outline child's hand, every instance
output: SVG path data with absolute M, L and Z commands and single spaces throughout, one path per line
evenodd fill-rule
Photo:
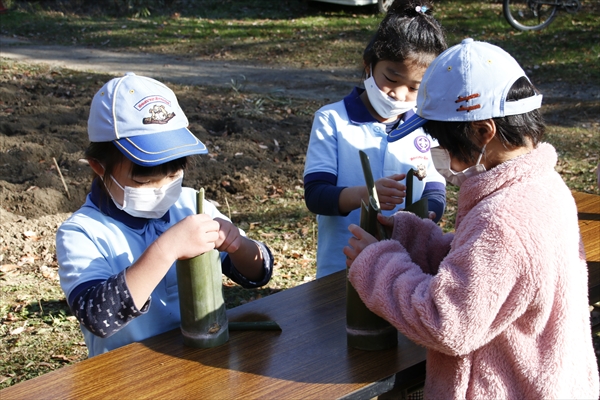
M 218 239 L 215 243 L 215 248 L 220 251 L 226 252 L 230 254 L 235 253 L 240 247 L 242 243 L 243 237 L 240 233 L 239 229 L 232 223 L 226 220 L 218 218 L 214 219 L 220 224 Z
M 219 223 L 206 214 L 195 214 L 187 217 L 171 227 L 160 236 L 157 241 L 163 251 L 169 251 L 174 253 L 174 259 L 188 259 L 202 254 L 214 249 L 219 238 Z
M 344 247 L 343 252 L 346 256 L 346 264 L 349 268 L 358 255 L 369 245 L 377 242 L 377 239 L 355 224 L 351 224 L 347 229 L 354 235 L 348 240 L 349 246 Z
M 378 212 L 377 217 L 377 218 L 379 222 L 384 228 L 386 232 L 388 238 L 390 238 L 392 235 L 394 224 L 394 217 L 392 216 L 386 216 Z
M 398 182 L 405 178 L 406 174 L 395 174 L 390 176 L 381 178 L 376 181 L 375 185 L 380 205 L 381 210 L 392 210 L 399 204 L 403 203 L 406 193 L 406 186 Z

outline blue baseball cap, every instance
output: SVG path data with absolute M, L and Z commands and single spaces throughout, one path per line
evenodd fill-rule
M 130 72 L 121 77 L 110 80 L 97 92 L 92 101 L 88 123 L 88 134 L 90 142 L 105 142 L 112 141 L 121 152 L 135 164 L 151 167 L 182 157 L 197 154 L 204 154 L 208 152 L 206 146 L 188 130 L 188 120 L 180 106 L 173 91 L 163 84 L 151 78 L 136 75 Z
M 538 94 L 516 101 L 507 101 L 507 94 L 514 83 L 526 74 L 516 60 L 508 53 L 497 46 L 467 38 L 460 43 L 446 50 L 437 57 L 426 70 L 418 91 L 416 113 L 388 135 L 387 139 L 389 143 L 398 140 L 424 125 L 428 121 L 460 122 L 477 121 L 493 118 L 526 113 L 541 107 L 542 95 Z

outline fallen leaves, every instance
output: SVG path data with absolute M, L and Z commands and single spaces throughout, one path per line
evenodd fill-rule
M 13 272 L 16 270 L 18 270 L 19 266 L 15 264 L 5 264 L 0 266 L 0 272 L 3 273 L 8 273 Z
M 59 279 L 57 268 L 52 268 L 45 265 L 40 266 L 40 271 L 43 277 L 50 280 L 58 281 Z
M 79 359 L 79 357 L 77 356 L 70 356 L 70 357 L 60 354 L 56 355 L 52 355 L 51 358 L 51 359 L 67 363 L 70 363 Z
M 34 254 L 25 254 L 20 257 L 18 264 L 20 266 L 27 264 L 34 264 L 35 261 L 40 259 L 40 257 Z
M 13 336 L 16 335 L 20 335 L 25 329 L 27 325 L 27 320 L 23 325 L 17 328 L 10 331 L 9 330 L 9 335 Z

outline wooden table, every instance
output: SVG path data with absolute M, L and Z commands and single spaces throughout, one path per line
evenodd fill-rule
M 586 253 L 586 258 L 589 276 L 588 281 L 590 304 L 596 303 L 600 301 L 600 196 L 592 194 L 577 192 L 573 191 L 572 193 L 577 205 L 580 230 Z
M 112 351 L 18 384 L 0 391 L 0 399 L 136 398 L 260 399 L 324 399 L 345 398 L 350 399 L 371 398 L 392 388 L 395 382 L 409 384 L 412 376 L 423 377 L 425 350 L 399 334 L 399 348 L 373 352 L 347 348 L 345 328 L 345 271 L 331 275 L 229 310 L 228 317 L 230 321 L 274 319 L 282 327 L 282 331 L 232 331 L 228 343 L 211 349 L 197 349 L 184 346 L 178 329 Z M 600 196 L 573 192 L 578 209 L 580 229 L 585 248 L 589 270 L 590 303 L 600 302 Z
M 337 273 L 228 310 L 229 321 L 256 320 L 275 320 L 283 331 L 231 331 L 228 343 L 209 349 L 198 349 L 184 346 L 178 329 L 100 355 L 18 384 L 0 391 L 1 400 L 16 399 L 128 398 L 179 399 L 300 399 L 371 398 L 391 389 L 395 382 L 407 379 L 416 371 L 422 373 L 425 362 L 425 350 L 400 335 L 398 348 L 371 352 L 347 348 L 345 327 L 345 271 Z

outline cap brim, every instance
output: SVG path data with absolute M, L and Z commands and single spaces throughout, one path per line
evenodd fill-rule
M 428 120 L 421 117 L 415 114 L 412 116 L 402 124 L 388 134 L 387 139 L 388 142 L 393 142 L 403 138 L 415 130 L 423 126 Z
M 173 131 L 159 132 L 147 135 L 133 136 L 112 141 L 128 159 L 136 164 L 150 167 L 162 164 L 175 159 L 196 154 L 204 154 L 208 153 L 206 146 L 199 140 L 186 128 Z

